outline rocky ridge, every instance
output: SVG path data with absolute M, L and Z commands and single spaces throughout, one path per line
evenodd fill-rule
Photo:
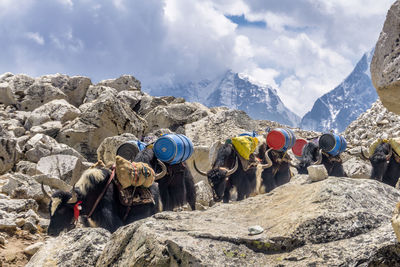
M 10 265 L 23 265 L 34 255 L 27 266 L 69 266 L 79 260 L 79 266 L 123 265 L 131 261 L 141 265 L 151 264 L 216 265 L 224 262 L 228 265 L 250 265 L 255 263 L 276 265 L 287 264 L 305 265 L 309 263 L 352 264 L 357 260 L 364 261 L 364 256 L 354 256 L 346 247 L 358 242 L 367 256 L 371 258 L 380 251 L 392 251 L 395 238 L 388 222 L 391 215 L 391 209 L 399 198 L 397 191 L 385 185 L 363 179 L 340 179 L 332 178 L 313 184 L 307 176 L 295 176 L 290 184 L 270 193 L 227 205 L 219 204 L 210 208 L 212 196 L 207 182 L 203 177 L 195 175 L 198 200 L 196 206 L 199 211 L 169 213 L 165 212 L 126 227 L 111 236 L 100 229 L 76 229 L 59 238 L 48 238 L 45 234 L 49 222 L 46 208 L 47 202 L 41 192 L 40 183 L 44 182 L 48 191 L 58 189 L 60 179 L 73 185 L 81 173 L 100 158 L 107 163 L 114 161 L 116 147 L 124 142 L 171 131 L 187 135 L 195 145 L 194 156 L 202 169 L 207 169 L 210 163 L 208 156 L 212 144 L 244 132 L 285 126 L 272 121 L 252 120 L 245 112 L 221 107 L 208 108 L 198 103 L 190 103 L 181 98 L 169 97 L 154 97 L 142 92 L 139 81 L 128 75 L 94 84 L 86 77 L 57 74 L 34 78 L 24 75 L 7 73 L 0 76 L 0 84 L 7 94 L 0 94 L 0 186 L 0 261 Z M 356 178 L 367 178 L 369 174 L 368 165 L 350 152 L 344 156 L 344 163 L 347 173 Z M 252 238 L 247 236 L 247 228 L 259 224 L 264 230 L 264 235 Z M 295 135 L 305 138 L 316 137 L 319 133 L 294 128 Z M 380 199 L 383 210 L 377 210 L 375 202 L 368 202 L 367 196 L 359 198 L 368 191 L 373 199 Z M 305 204 L 301 211 L 308 216 L 297 218 L 296 203 L 302 199 Z M 327 243 L 330 248 L 326 253 L 315 256 Z M 347 195 L 354 193 L 354 203 L 347 202 Z M 338 254 L 347 255 L 341 260 L 332 260 Z M 85 242 L 82 236 L 91 236 L 91 242 Z M 117 254 L 104 253 L 118 248 Z M 357 212 L 348 211 L 347 206 L 353 207 Z M 316 222 L 321 228 L 311 229 Z M 352 226 L 345 223 L 347 219 L 353 222 Z M 352 229 L 347 231 L 342 224 Z M 379 237 L 383 230 L 385 237 Z M 131 239 L 138 242 L 130 243 Z

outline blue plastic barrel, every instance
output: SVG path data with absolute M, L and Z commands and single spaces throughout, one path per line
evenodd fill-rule
M 138 140 L 131 140 L 124 143 L 119 146 L 116 152 L 116 155 L 118 155 L 130 161 L 133 161 L 138 152 L 143 150 L 148 145 Z
M 154 143 L 153 150 L 156 157 L 160 160 L 168 163 L 172 165 L 186 161 L 193 153 L 193 144 L 189 138 L 184 135 L 180 134 L 166 134 L 157 139 L 158 140 Z
M 241 136 L 249 136 L 254 137 L 258 136 L 258 133 L 255 131 L 251 131 L 253 132 L 246 132 L 238 135 Z
M 319 139 L 319 145 L 322 150 L 327 153 L 333 156 L 336 156 L 345 151 L 346 147 L 347 147 L 347 143 L 344 137 L 333 133 L 324 133 Z
M 267 146 L 275 150 L 284 152 L 293 147 L 296 141 L 296 138 L 294 133 L 290 129 L 284 128 L 276 128 L 268 132 L 267 137 Z

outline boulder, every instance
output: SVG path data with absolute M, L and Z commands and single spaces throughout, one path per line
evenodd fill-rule
M 195 184 L 196 196 L 196 210 L 203 210 L 211 206 L 214 202 L 213 198 L 213 194 L 211 186 L 205 181 L 201 181 Z
M 149 128 L 148 129 L 149 132 L 161 128 L 168 128 L 175 132 L 179 127 L 184 127 L 185 124 L 191 123 L 199 120 L 204 117 L 208 115 L 207 111 L 208 109 L 202 105 L 198 103 L 187 103 L 172 104 L 165 106 L 159 106 L 153 109 L 143 117 L 148 123 Z
M 86 156 L 87 160 L 95 162 L 97 159 L 97 149 L 105 138 L 118 135 L 125 133 L 130 133 L 139 138 L 142 137 L 147 127 L 147 122 L 134 112 L 124 103 L 119 101 L 115 96 L 107 95 L 101 95 L 100 97 L 93 101 L 91 106 L 83 112 L 81 116 L 70 122 L 67 122 L 61 130 L 57 138 L 57 140 L 61 143 L 67 144 Z
M 97 99 L 101 96 L 117 96 L 118 92 L 116 89 L 110 87 L 94 85 L 91 85 L 87 91 L 86 94 L 84 101 L 84 103 L 88 103 Z
M 134 77 L 130 75 L 123 75 L 116 79 L 101 80 L 97 85 L 111 87 L 117 90 L 118 92 L 126 90 L 133 91 L 140 91 L 141 89 L 141 84 L 139 80 L 138 80 Z
M 214 108 L 214 109 L 209 110 L 215 114 L 209 113 L 209 115 L 191 123 L 184 125 L 185 135 L 192 140 L 195 145 L 204 145 L 208 146 L 216 141 L 220 141 L 224 142 L 227 139 L 244 132 L 253 131 L 257 126 L 255 122 L 243 111 L 224 108 Z
M 157 107 L 162 106 L 166 106 L 169 104 L 161 97 L 153 97 L 147 94 L 143 93 L 141 95 L 140 102 L 139 106 L 138 106 L 136 111 L 139 115 L 143 116 L 147 114 L 152 110 Z
M 50 84 L 36 81 L 24 91 L 13 92 L 19 96 L 18 100 L 19 108 L 20 110 L 31 111 L 53 100 L 58 99 L 67 99 L 67 97 L 60 89 L 55 87 Z
M 53 86 L 60 89 L 66 96 L 66 99 L 68 102 L 76 107 L 78 107 L 82 104 L 88 88 L 91 84 L 91 80 L 89 78 L 81 76 L 75 76 L 69 77 L 68 75 L 58 74 L 53 75 L 47 75 L 40 77 L 41 81 L 49 83 Z
M 17 172 L 31 176 L 38 174 L 37 171 L 37 167 L 36 169 L 37 164 L 32 162 L 26 161 L 19 161 L 16 165 L 16 172 Z
M 79 179 L 81 175 L 85 169 L 82 164 L 82 161 L 78 158 L 74 156 L 68 155 L 52 155 L 50 156 L 42 157 L 37 164 L 37 169 L 38 173 L 41 173 L 50 177 L 55 177 L 60 179 L 71 185 L 75 184 Z
M 400 242 L 400 202 L 396 204 L 391 221 L 392 226 L 398 242 Z
M 371 180 L 332 177 L 316 183 L 309 183 L 307 175 L 294 177 L 291 182 L 277 188 L 270 193 L 227 204 L 219 203 L 205 211 L 163 212 L 121 228 L 113 234 L 97 261 L 96 266 L 172 266 L 246 266 L 250 265 L 265 266 L 354 266 L 360 263 L 369 261 L 380 249 L 393 244 L 396 239 L 390 224 L 390 219 L 393 207 L 400 198 L 400 192 L 394 188 L 379 182 Z M 255 225 L 260 226 L 264 231 L 256 235 L 249 235 L 248 228 Z
M 308 167 L 307 166 L 307 170 L 311 181 L 315 182 L 320 181 L 327 178 L 328 176 L 327 170 L 326 169 L 324 165 L 312 165 Z
M 17 140 L 12 138 L 8 138 L 0 137 L 0 175 L 5 173 L 12 169 L 14 166 L 18 161 L 21 153 L 19 148 L 17 145 Z
M 97 159 L 103 161 L 106 165 L 110 163 L 115 163 L 116 152 L 120 145 L 128 141 L 137 140 L 137 138 L 132 134 L 126 133 L 119 136 L 108 137 L 104 139 L 97 150 Z
M 24 249 L 24 253 L 28 255 L 29 256 L 31 256 L 35 254 L 44 244 L 43 242 L 38 242 L 36 243 L 35 243 L 25 248 Z
M 0 210 L 5 212 L 10 213 L 14 212 L 19 213 L 28 211 L 30 209 L 37 211 L 38 209 L 38 205 L 35 200 L 31 199 L 0 199 Z
M 32 135 L 39 134 L 43 134 L 49 136 L 53 138 L 56 138 L 62 127 L 62 123 L 59 121 L 49 121 L 44 123 L 39 126 L 32 126 L 34 127 L 30 128 L 30 132 Z
M 351 157 L 351 158 L 343 163 L 343 167 L 348 177 L 355 178 L 369 178 L 371 174 L 372 168 L 370 162 L 360 159 L 362 158 L 355 157 Z
M 39 249 L 25 266 L 27 267 L 44 266 L 42 267 L 51 266 L 72 266 L 91 267 L 95 265 L 98 258 L 110 236 L 109 232 L 101 228 L 78 228 L 56 238 L 48 239 L 43 246 Z
M 210 148 L 207 146 L 194 146 L 194 151 L 192 155 L 189 159 L 186 160 L 186 164 L 194 178 L 195 183 L 197 183 L 201 181 L 206 181 L 207 183 L 207 177 L 204 176 L 198 173 L 194 168 L 193 161 L 195 161 L 198 168 L 203 171 L 206 172 L 211 169 L 211 164 L 209 158 Z
M 11 89 L 11 88 L 8 83 L 3 83 L 5 82 L 1 83 L 0 84 L 0 103 L 2 104 L 9 105 L 16 104 L 16 101 Z
M 25 129 L 29 130 L 33 127 L 35 126 L 39 126 L 51 120 L 50 116 L 47 114 L 35 113 L 31 113 L 25 122 L 25 126 L 24 124 Z
M 74 106 L 70 104 L 64 99 L 57 99 L 59 100 L 54 100 L 47 103 L 33 110 L 32 115 L 38 114 L 45 115 L 49 116 L 52 120 L 59 121 L 64 124 L 67 121 L 73 120 L 81 114 L 80 110 Z
M 399 70 L 400 62 L 400 18 L 398 15 L 400 12 L 400 1 L 393 2 L 393 4 L 387 14 L 385 22 L 374 51 L 374 55 L 370 66 L 371 72 L 371 79 L 384 106 L 390 111 L 400 114 L 400 74 Z
M 23 149 L 27 160 L 36 163 L 43 157 L 53 155 L 61 154 L 74 156 L 78 158 L 82 161 L 86 160 L 81 154 L 74 149 L 64 144 L 59 144 L 56 140 L 49 136 L 42 134 L 36 134 L 27 141 L 24 146 Z
M 31 199 L 35 200 L 38 204 L 42 204 L 44 205 L 48 203 L 43 194 L 41 190 L 41 186 L 32 176 L 19 173 L 9 173 L 1 177 L 7 181 L 1 188 L 1 192 L 6 194 L 14 199 Z

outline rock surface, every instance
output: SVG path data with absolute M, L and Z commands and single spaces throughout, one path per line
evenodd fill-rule
M 27 267 L 32 267 L 41 266 L 45 267 L 56 266 L 90 266 L 94 266 L 99 256 L 103 249 L 105 244 L 109 240 L 110 233 L 103 229 L 97 228 L 79 228 L 69 232 L 68 235 L 62 235 L 54 239 L 48 240 L 32 258 L 26 266 Z
M 371 79 L 384 106 L 390 111 L 400 114 L 400 74 L 399 70 L 400 62 L 400 18 L 398 14 L 400 13 L 400 1 L 396 1 L 391 7 L 387 14 L 387 16 L 383 28 L 376 45 L 374 54 L 371 65 Z
M 276 189 L 270 193 L 229 204 L 219 204 L 205 211 L 183 212 L 163 212 L 143 221 L 137 222 L 120 229 L 113 235 L 99 258 L 96 266 L 125 266 L 129 265 L 152 266 L 178 265 L 189 266 L 305 266 L 353 266 L 374 260 L 378 254 L 382 256 L 379 250 L 394 244 L 396 238 L 390 224 L 391 213 L 396 202 L 400 200 L 400 192 L 393 188 L 378 182 L 369 180 L 332 177 L 316 183 L 309 183 L 307 175 L 295 177 L 292 182 Z M 265 229 L 263 233 L 253 236 L 248 235 L 248 227 L 258 225 Z

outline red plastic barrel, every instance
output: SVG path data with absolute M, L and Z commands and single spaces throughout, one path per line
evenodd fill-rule
M 281 151 L 285 151 L 288 149 L 292 148 L 296 140 L 296 138 L 293 132 L 289 129 L 280 128 L 276 128 L 268 133 L 266 139 L 268 147 L 269 147 L 275 150 Z
M 302 158 L 302 153 L 304 146 L 308 143 L 307 140 L 303 139 L 299 138 L 301 139 L 296 139 L 296 141 L 293 147 L 292 146 L 292 151 L 296 157 L 300 158 L 301 156 Z

